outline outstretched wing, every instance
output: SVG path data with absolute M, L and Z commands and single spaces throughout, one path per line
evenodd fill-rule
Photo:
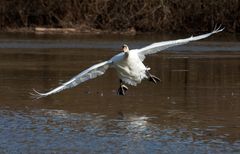
M 97 77 L 104 74 L 105 72 L 109 67 L 111 63 L 111 61 L 106 61 L 98 64 L 96 64 L 82 72 L 60 86 L 50 91 L 45 93 L 41 93 L 33 89 L 34 93 L 30 93 L 32 96 L 38 99 L 38 98 L 45 97 L 49 95 L 54 94 L 66 89 L 74 87 L 80 84 L 81 83 L 86 81 Z
M 212 35 L 213 34 L 220 32 L 224 30 L 225 29 L 220 26 L 217 28 L 216 26 L 213 31 L 209 33 L 197 36 L 192 36 L 188 38 L 184 39 L 173 40 L 169 41 L 158 42 L 137 50 L 135 51 L 137 52 L 139 56 L 142 61 L 144 60 L 146 55 L 153 54 L 163 50 L 167 48 L 179 45 L 182 45 L 192 41 L 194 41 L 206 38 Z

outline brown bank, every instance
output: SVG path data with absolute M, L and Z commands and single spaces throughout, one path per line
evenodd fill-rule
M 52 33 L 59 32 L 69 33 L 84 32 L 90 33 L 111 32 L 116 32 L 120 33 L 133 32 L 186 32 L 184 31 L 192 32 L 209 31 L 213 29 L 215 23 L 221 23 L 226 27 L 226 31 L 233 32 L 240 32 L 240 12 L 238 11 L 240 6 L 239 1 L 233 0 L 226 1 L 202 0 L 195 0 L 197 1 L 187 0 L 183 1 L 177 0 L 173 1 L 167 0 L 155 1 L 157 0 L 144 0 L 140 1 L 136 0 L 128 1 L 118 0 L 120 1 L 102 0 L 85 1 L 69 0 L 64 0 L 60 1 L 56 0 L 47 1 L 37 0 L 33 1 L 29 0 L 14 0 L 10 1 L 6 0 L 0 0 L 0 31 L 34 31 L 42 33 L 48 32 Z

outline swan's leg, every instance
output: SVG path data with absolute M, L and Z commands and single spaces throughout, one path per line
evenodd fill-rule
M 119 95 L 125 95 L 125 94 L 128 89 L 128 87 L 127 86 L 123 84 L 122 80 L 120 78 L 120 86 L 117 93 Z
M 149 73 L 149 71 L 147 71 L 148 79 L 150 81 L 156 84 L 158 84 L 156 83 L 161 81 L 160 78 L 156 77 L 156 76 Z

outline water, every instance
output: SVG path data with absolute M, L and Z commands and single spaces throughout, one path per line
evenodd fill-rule
M 145 64 L 151 68 L 151 73 L 161 78 L 162 82 L 156 85 L 146 81 L 136 87 L 129 87 L 126 97 L 116 96 L 116 91 L 119 85 L 115 70 L 108 70 L 106 74 L 98 78 L 82 84 L 75 88 L 38 100 L 31 100 L 29 93 L 34 88 L 40 91 L 46 91 L 59 85 L 93 64 L 109 59 L 118 52 L 122 42 L 128 43 L 131 48 L 137 48 L 158 40 L 165 40 L 179 38 L 187 36 L 121 36 L 115 35 L 103 36 L 85 35 L 81 36 L 75 35 L 39 35 L 7 33 L 0 35 L 0 97 L 0 153 L 167 153 L 240 153 L 240 51 L 240 45 L 238 37 L 227 37 L 223 34 L 201 41 L 182 46 L 169 49 L 165 52 L 150 56 L 145 60 Z

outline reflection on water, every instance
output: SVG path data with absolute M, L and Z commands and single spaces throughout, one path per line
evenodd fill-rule
M 200 128 L 194 128 L 190 131 L 187 127 L 177 126 L 172 127 L 151 122 L 151 118 L 145 116 L 129 115 L 124 115 L 124 118 L 109 119 L 105 116 L 96 114 L 86 113 L 81 114 L 71 113 L 61 110 L 46 110 L 45 109 L 28 111 L 28 110 L 14 112 L 9 110 L 0 110 L 1 118 L 0 120 L 1 126 L 6 126 L 1 128 L 0 141 L 2 152 L 11 153 L 16 153 L 20 151 L 24 153 L 35 153 L 39 149 L 44 150 L 44 153 L 59 152 L 75 153 L 79 152 L 88 153 L 100 153 L 104 152 L 115 153 L 125 152 L 136 153 L 196 153 L 212 153 L 228 151 L 237 152 L 240 142 L 230 143 L 224 140 L 225 136 L 211 136 L 211 133 L 222 127 L 213 127 L 204 129 Z M 207 132 L 210 139 L 203 137 L 205 132 Z
M 115 36 L 111 39 L 98 36 L 87 36 L 79 37 L 75 36 L 59 40 L 62 36 L 53 36 L 40 39 L 36 36 L 24 36 L 20 39 L 14 39 L 17 35 L 7 37 L 0 36 L 0 97 L 0 153 L 36 153 L 40 152 L 49 153 L 240 153 L 240 147 L 240 60 L 240 44 L 236 42 L 220 42 L 213 39 L 209 42 L 202 41 L 180 47 L 174 48 L 166 52 L 151 56 L 145 60 L 145 64 L 151 67 L 151 72 L 161 78 L 162 83 L 155 85 L 147 81 L 136 87 L 130 87 L 126 97 L 117 97 L 118 80 L 114 70 L 110 70 L 104 75 L 96 79 L 87 82 L 77 87 L 43 99 L 35 100 L 30 99 L 29 94 L 33 88 L 43 91 L 53 88 L 69 79 L 91 65 L 107 59 L 116 54 L 121 41 L 130 42 L 134 48 L 162 39 L 155 37 L 148 38 L 144 37 L 119 37 Z

